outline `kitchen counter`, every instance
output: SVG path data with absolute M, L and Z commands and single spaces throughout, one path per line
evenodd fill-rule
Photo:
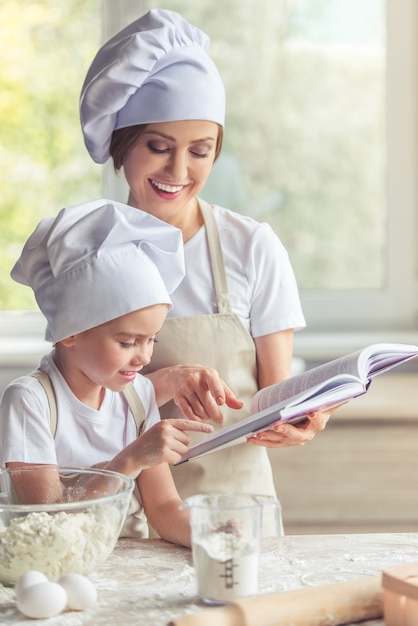
M 121 539 L 110 557 L 90 578 L 98 589 L 98 602 L 92 609 L 82 612 L 67 612 L 46 620 L 25 619 L 16 609 L 13 589 L 0 586 L 0 622 L 2 626 L 21 626 L 30 624 L 40 626 L 108 626 L 118 623 L 128 625 L 167 626 L 171 619 L 208 608 L 200 602 L 196 595 L 196 586 L 190 550 L 169 544 L 160 539 L 144 540 Z M 364 576 L 378 575 L 388 566 L 404 562 L 418 562 L 418 533 L 317 535 L 298 535 L 285 537 L 280 551 L 274 539 L 266 539 L 263 544 L 260 572 L 260 594 L 347 581 Z M 382 619 L 362 622 L 363 626 L 376 626 L 385 624 Z

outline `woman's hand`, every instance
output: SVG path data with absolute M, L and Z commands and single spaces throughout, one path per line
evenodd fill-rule
M 185 417 L 191 420 L 202 421 L 211 420 L 217 423 L 222 423 L 223 419 L 220 407 L 226 404 L 229 408 L 238 409 L 242 408 L 243 404 L 221 378 L 216 370 L 196 364 L 190 365 L 176 365 L 153 372 L 147 375 L 154 385 L 158 406 L 162 405 L 172 398 Z
M 263 388 L 283 380 L 290 376 L 291 363 L 293 348 L 293 331 L 287 330 L 255 338 L 258 368 L 258 379 L 259 387 Z M 246 440 L 250 444 L 273 448 L 301 446 L 313 439 L 316 434 L 324 430 L 330 417 L 343 403 L 333 407 L 324 407 L 308 415 L 304 421 L 296 425 L 277 423 L 271 429 L 255 434 Z
M 255 434 L 247 439 L 247 443 L 262 446 L 269 448 L 276 448 L 297 446 L 301 446 L 313 439 L 317 433 L 324 430 L 331 415 L 341 406 L 347 402 L 344 402 L 331 408 L 325 408 L 308 414 L 305 420 L 299 424 L 293 425 L 292 424 L 280 423 L 273 425 L 271 429 Z

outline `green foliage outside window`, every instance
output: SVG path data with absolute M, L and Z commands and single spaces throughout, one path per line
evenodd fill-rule
M 65 205 L 74 204 L 100 195 L 100 168 L 91 163 L 83 144 L 78 117 L 78 96 L 87 66 L 97 48 L 100 30 L 97 3 L 83 0 L 67 0 L 60 2 L 53 0 L 2 0 L 0 7 L 0 140 L 0 309 L 8 310 L 37 308 L 29 288 L 17 285 L 9 278 L 10 270 L 19 254 L 24 241 L 43 216 L 54 215 Z

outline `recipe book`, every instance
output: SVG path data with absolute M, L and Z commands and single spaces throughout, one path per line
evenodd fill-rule
M 176 465 L 183 463 L 228 445 L 244 442 L 249 435 L 270 428 L 277 422 L 283 422 L 296 424 L 305 419 L 307 414 L 320 408 L 331 407 L 366 393 L 373 378 L 418 356 L 418 346 L 413 345 L 389 343 L 377 343 L 369 346 L 316 367 L 260 390 L 253 396 L 250 416 L 232 425 L 225 427 L 210 435 L 200 442 L 190 447 Z

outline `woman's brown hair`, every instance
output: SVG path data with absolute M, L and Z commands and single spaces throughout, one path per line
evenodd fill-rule
M 147 127 L 147 124 L 142 124 L 119 129 L 113 131 L 109 151 L 113 160 L 114 168 L 117 171 L 123 167 L 124 161 L 127 155 L 134 146 Z M 223 127 L 218 124 L 218 135 L 216 144 L 215 161 L 218 157 L 222 148 L 223 138 Z

